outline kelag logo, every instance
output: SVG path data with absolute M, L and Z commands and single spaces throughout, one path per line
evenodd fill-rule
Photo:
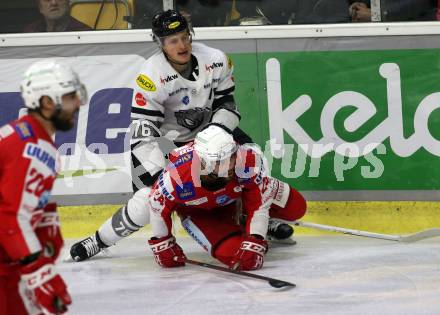
M 334 151 L 343 156 L 355 158 L 367 155 L 377 148 L 389 138 L 391 148 L 395 154 L 401 157 L 410 157 L 419 149 L 423 148 L 435 156 L 440 156 L 440 141 L 433 136 L 429 129 L 429 120 L 435 111 L 440 108 L 440 93 L 436 92 L 425 96 L 417 106 L 413 119 L 414 132 L 408 136 L 405 136 L 402 98 L 402 88 L 399 65 L 395 63 L 384 63 L 379 66 L 379 74 L 384 80 L 387 96 L 388 117 L 362 138 L 354 142 L 348 142 L 341 138 L 334 125 L 335 118 L 339 111 L 345 107 L 350 106 L 357 108 L 344 122 L 344 128 L 351 133 L 356 132 L 371 118 L 376 114 L 378 106 L 383 104 L 375 104 L 365 95 L 355 91 L 342 91 L 333 96 L 324 104 L 321 114 L 320 121 L 316 122 L 320 126 L 323 137 L 316 141 L 307 133 L 298 121 L 312 106 L 312 98 L 308 95 L 301 95 L 290 104 L 287 108 L 283 109 L 282 100 L 280 62 L 276 59 L 271 57 L 266 63 L 268 108 L 270 108 L 269 113 L 270 135 L 276 142 L 276 146 L 284 145 L 284 131 L 309 155 L 315 158 L 320 158 L 329 152 Z M 274 150 L 274 156 L 280 158 L 284 153 L 280 146 Z
M 87 119 L 78 121 L 73 129 L 67 132 L 56 132 L 55 141 L 57 148 L 64 144 L 72 144 L 69 148 L 59 153 L 66 155 L 73 155 L 75 150 L 75 142 L 83 141 L 82 136 L 80 140 L 77 136 L 85 130 L 85 144 L 89 151 L 95 153 L 102 154 L 105 152 L 99 152 L 95 144 L 104 144 L 107 148 L 109 154 L 124 153 L 124 140 L 130 124 L 130 119 L 133 91 L 131 88 L 115 88 L 111 89 L 104 89 L 96 91 L 90 99 L 89 105 L 81 107 L 81 111 L 87 110 Z M 8 92 L 6 93 L 0 93 L 0 126 L 18 118 L 20 111 L 25 108 L 19 92 Z
M 350 189 L 364 185 L 365 189 L 391 188 L 396 189 L 409 188 L 428 189 L 438 186 L 438 176 L 427 169 L 435 169 L 440 155 L 439 122 L 440 96 L 436 65 L 438 59 L 428 60 L 414 56 L 412 51 L 379 52 L 375 51 L 339 52 L 302 53 L 281 55 L 276 58 L 269 56 L 266 62 L 267 108 L 270 138 L 264 149 L 270 165 L 275 157 L 280 173 L 286 178 L 320 178 L 320 183 L 309 181 L 311 189 L 322 189 L 337 188 Z M 334 178 L 338 183 L 347 180 L 347 185 L 334 186 Z M 346 66 L 364 60 L 357 68 Z M 430 76 L 425 73 L 425 69 L 432 69 Z

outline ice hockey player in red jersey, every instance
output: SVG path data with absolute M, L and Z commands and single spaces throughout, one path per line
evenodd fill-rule
M 29 113 L 17 120 L 0 127 L 0 307 L 0 315 L 45 314 L 61 314 L 66 312 L 71 300 L 64 281 L 55 269 L 54 264 L 63 244 L 63 239 L 60 233 L 58 216 L 55 203 L 50 202 L 50 197 L 57 170 L 57 150 L 52 139 L 56 130 L 71 130 L 80 105 L 86 103 L 85 89 L 75 72 L 65 64 L 51 59 L 35 62 L 26 72 L 21 87 L 21 93 Z
M 265 254 L 268 250 L 267 235 L 269 216 L 287 221 L 297 220 L 305 214 L 306 202 L 300 193 L 286 184 L 268 175 L 265 159 L 252 145 L 237 145 L 232 136 L 217 126 L 211 126 L 196 135 L 194 143 L 174 150 L 170 157 L 170 162 L 155 184 L 148 198 L 150 205 L 150 220 L 153 236 L 148 242 L 158 264 L 164 267 L 175 267 L 185 265 L 185 256 L 172 233 L 172 213 L 176 212 L 179 216 L 183 226 L 190 236 L 214 257 L 231 268 L 239 270 L 254 270 L 262 267 Z M 241 200 L 241 212 L 247 218 L 244 226 L 237 222 L 239 200 Z

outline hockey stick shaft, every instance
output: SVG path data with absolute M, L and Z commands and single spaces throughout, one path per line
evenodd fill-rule
M 327 225 L 314 223 L 310 222 L 296 221 L 291 224 L 297 226 L 306 227 L 333 232 L 337 232 L 351 235 L 381 239 L 400 242 L 413 242 L 428 238 L 440 236 L 440 228 L 434 228 L 430 229 L 407 235 L 397 235 L 383 234 L 365 231 L 360 230 L 350 229 Z
M 308 227 L 332 232 L 336 232 L 353 235 L 358 236 L 368 237 L 388 240 L 395 241 L 399 241 L 399 235 L 390 235 L 364 231 L 352 229 L 343 228 L 339 227 L 320 224 L 308 222 L 296 221 L 293 224 L 296 226 Z
M 281 280 L 267 277 L 242 271 L 234 270 L 224 267 L 214 265 L 202 262 L 192 260 L 188 259 L 185 259 L 185 263 L 196 265 L 198 266 L 216 270 L 225 272 L 242 276 L 252 278 L 258 279 L 266 281 L 272 286 L 278 288 L 289 286 L 291 287 L 295 287 L 297 285 Z

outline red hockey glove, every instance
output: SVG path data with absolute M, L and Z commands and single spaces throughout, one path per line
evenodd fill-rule
M 254 270 L 259 269 L 263 266 L 264 256 L 268 248 L 267 241 L 263 239 L 259 239 L 253 236 L 246 236 L 242 242 L 240 247 L 232 259 L 230 265 L 230 269 L 241 270 Z
M 44 209 L 44 212 L 41 220 L 38 224 L 35 231 L 38 238 L 41 244 L 44 249 L 44 255 L 51 258 L 54 262 L 58 257 L 59 255 L 64 243 L 60 230 L 59 216 L 58 216 L 56 203 L 48 203 Z
M 148 242 L 154 254 L 156 261 L 160 266 L 168 268 L 169 267 L 175 267 L 184 266 L 186 257 L 181 247 L 177 244 L 174 236 L 168 235 L 169 236 L 162 237 L 158 239 L 150 239 Z
M 43 314 L 61 314 L 67 312 L 67 305 L 71 304 L 71 299 L 64 281 L 56 271 L 51 258 L 41 256 L 37 260 L 21 268 L 21 279 L 28 290 L 31 294 L 32 303 L 42 309 Z

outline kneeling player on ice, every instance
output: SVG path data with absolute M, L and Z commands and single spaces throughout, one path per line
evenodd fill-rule
M 285 183 L 267 175 L 264 157 L 251 146 L 246 145 L 240 146 L 233 140 L 232 136 L 217 126 L 211 126 L 197 134 L 194 143 L 174 150 L 170 157 L 170 162 L 155 184 L 148 198 L 150 206 L 150 222 L 152 226 L 153 236 L 148 242 L 159 265 L 166 267 L 185 266 L 185 255 L 172 234 L 172 214 L 174 210 L 179 216 L 183 226 L 190 236 L 214 257 L 231 268 L 242 270 L 253 270 L 261 268 L 268 245 L 266 239 L 269 217 L 276 218 L 287 221 L 293 221 L 302 217 L 306 210 L 306 202 L 302 195 Z M 241 200 L 243 214 L 246 218 L 245 225 L 237 223 L 239 213 L 237 200 Z

